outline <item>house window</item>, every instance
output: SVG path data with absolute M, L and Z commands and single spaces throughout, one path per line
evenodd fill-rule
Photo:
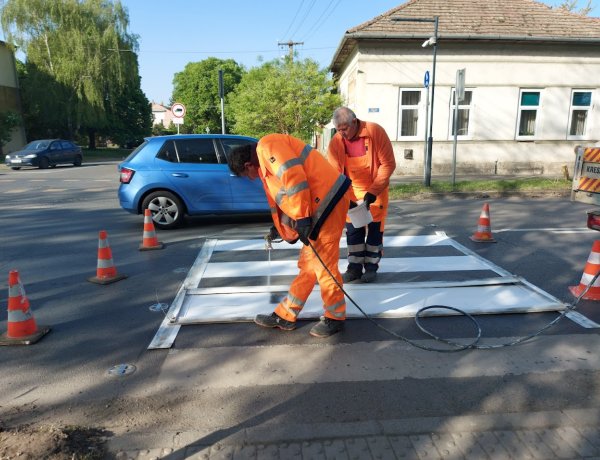
M 458 127 L 457 136 L 469 136 L 469 126 L 472 98 L 472 90 L 464 90 L 464 99 L 458 103 L 458 114 L 457 125 Z M 450 109 L 450 136 L 453 137 L 455 133 L 454 118 L 454 113 L 456 101 L 456 92 L 454 88 L 452 91 L 452 101 Z
M 400 89 L 400 93 L 398 134 L 398 138 L 416 138 L 418 134 L 419 109 L 419 105 L 421 98 L 421 89 Z
M 519 109 L 518 130 L 517 139 L 523 139 L 532 138 L 535 136 L 537 115 L 540 103 L 540 91 L 530 90 L 520 90 Z
M 583 138 L 586 134 L 587 121 L 589 112 L 591 105 L 592 94 L 591 91 L 573 90 L 571 97 L 569 127 L 569 131 L 568 135 L 570 139 L 577 138 Z

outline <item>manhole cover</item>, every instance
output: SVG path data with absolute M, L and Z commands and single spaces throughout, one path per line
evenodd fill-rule
M 154 304 L 149 307 L 149 310 L 155 312 L 164 311 L 168 309 L 168 304 L 159 302 L 159 303 Z
M 109 369 L 108 374 L 114 376 L 123 376 L 132 374 L 136 370 L 136 366 L 135 365 L 125 364 L 118 364 Z

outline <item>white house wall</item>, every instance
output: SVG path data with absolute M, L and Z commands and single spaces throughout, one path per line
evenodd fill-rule
M 457 172 L 559 174 L 565 164 L 570 169 L 574 159 L 574 145 L 594 145 L 600 137 L 600 49 L 575 45 L 506 44 L 485 42 L 474 45 L 467 43 L 449 43 L 439 40 L 437 54 L 433 126 L 432 172 L 437 175 L 451 172 L 453 141 L 451 133 L 451 96 L 458 69 L 466 68 L 466 88 L 473 91 L 468 136 L 459 137 L 457 148 Z M 423 170 L 423 156 L 425 140 L 425 89 L 422 90 L 417 136 L 410 140 L 398 140 L 399 88 L 423 88 L 424 71 L 429 70 L 432 78 L 432 50 L 422 50 L 419 42 L 393 44 L 372 42 L 368 46 L 361 44 L 359 51 L 351 55 L 339 79 L 341 94 L 361 119 L 376 122 L 383 126 L 393 142 L 398 166 L 395 174 L 421 174 Z M 531 141 L 516 140 L 520 89 L 532 89 L 541 91 L 535 139 Z M 585 138 L 567 139 L 571 93 L 572 89 L 592 90 L 592 106 L 589 111 Z M 404 149 L 413 149 L 413 159 L 405 159 Z M 354 77 L 355 89 L 349 92 L 349 83 Z
M 13 51 L 6 46 L 5 42 L 0 42 L 0 112 L 10 111 L 19 114 L 21 113 L 18 84 Z M 19 149 L 25 145 L 26 141 L 25 132 L 23 126 L 19 126 L 11 131 L 11 140 L 4 145 L 1 150 L 3 154 L 10 153 Z M 0 156 L 0 160 L 4 161 L 4 157 Z

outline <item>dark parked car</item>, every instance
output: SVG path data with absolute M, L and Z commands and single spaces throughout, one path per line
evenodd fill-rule
M 149 137 L 118 166 L 121 182 L 118 194 L 121 207 L 134 214 L 142 214 L 146 208 L 151 210 L 154 224 L 157 228 L 170 229 L 179 226 L 186 215 L 231 214 L 236 213 L 270 213 L 269 208 L 261 181 L 235 176 L 231 173 L 227 164 L 227 155 L 235 146 L 256 143 L 257 139 L 242 136 L 210 134 L 211 135 L 174 135 Z
M 59 164 L 72 164 L 75 166 L 81 166 L 83 158 L 82 149 L 71 141 L 60 139 L 46 139 L 33 141 L 28 144 L 20 150 L 6 155 L 5 160 L 5 164 L 15 170 L 17 170 L 24 166 L 31 166 L 43 169 L 50 167 L 54 167 Z

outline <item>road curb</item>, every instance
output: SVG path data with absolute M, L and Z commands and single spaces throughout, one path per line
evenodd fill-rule
M 455 417 L 430 417 L 348 423 L 281 424 L 263 424 L 252 427 L 232 427 L 209 433 L 195 430 L 172 432 L 165 431 L 119 435 L 108 440 L 108 450 L 112 452 L 158 449 L 181 449 L 191 446 L 238 446 L 331 441 L 339 439 L 378 437 L 410 436 L 461 433 L 479 433 L 495 431 L 518 431 L 551 429 L 565 427 L 582 428 L 597 427 L 600 419 L 600 409 L 571 409 L 563 411 L 542 411 L 538 412 L 474 415 L 467 415 Z

